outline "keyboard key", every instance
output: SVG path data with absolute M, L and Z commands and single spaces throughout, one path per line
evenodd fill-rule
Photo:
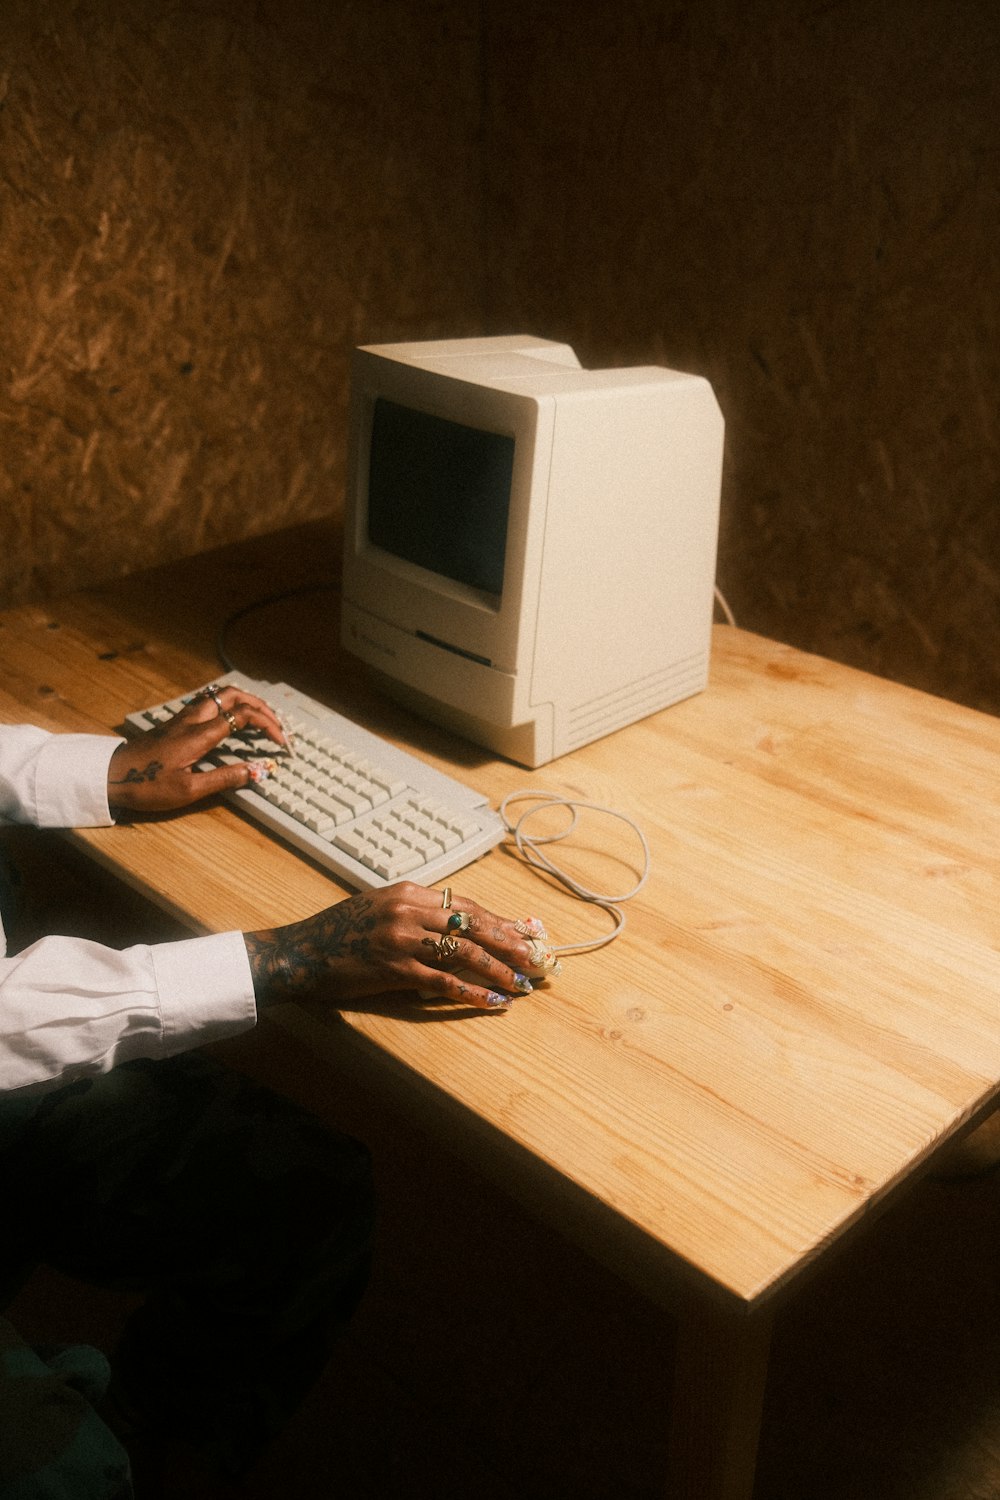
M 354 832 L 339 832 L 334 841 L 338 847 L 363 863 L 372 863 L 379 853 L 368 841 Z

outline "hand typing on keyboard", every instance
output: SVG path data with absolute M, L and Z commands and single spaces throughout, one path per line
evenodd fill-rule
M 160 812 L 184 807 L 207 796 L 247 786 L 252 773 L 246 761 L 232 761 L 203 771 L 197 768 L 232 734 L 251 730 L 267 737 L 268 744 L 288 750 L 286 735 L 274 711 L 259 697 L 230 685 L 210 692 L 203 690 L 175 713 L 165 714 L 138 739 L 125 742 L 113 754 L 109 771 L 108 794 L 110 808 L 142 812 Z

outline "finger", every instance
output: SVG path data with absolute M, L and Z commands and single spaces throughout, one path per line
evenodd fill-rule
M 275 744 L 291 751 L 291 744 L 288 734 L 272 712 L 258 708 L 256 705 L 241 701 L 231 711 L 236 719 L 239 730 L 245 729 L 250 726 L 266 735 Z
M 192 706 L 185 723 L 176 723 L 172 731 L 168 726 L 161 732 L 165 746 L 170 743 L 174 748 L 174 756 L 189 766 L 218 748 L 233 734 L 239 734 L 251 721 L 271 738 L 273 726 L 265 719 L 259 724 L 261 717 L 253 706 L 237 702 L 232 709 L 227 707 L 221 713 L 215 709 L 205 718 L 205 704 L 199 703 Z
M 224 687 L 218 695 L 224 709 L 234 714 L 241 729 L 251 724 L 267 733 L 274 743 L 290 748 L 288 737 L 279 717 L 273 708 L 262 699 L 235 687 Z
M 561 975 L 562 965 L 543 925 L 535 917 L 523 922 L 512 922 L 497 918 L 492 913 L 484 913 L 483 918 L 473 917 L 467 929 L 455 928 L 450 930 L 466 930 L 484 947 L 500 955 L 531 979 L 537 980 Z
M 470 1005 L 482 1010 L 503 1013 L 509 1010 L 514 1002 L 514 996 L 497 990 L 486 989 L 475 983 L 474 977 L 463 973 L 446 976 L 448 991 L 445 997 L 461 1005 Z
M 483 949 L 478 943 L 449 934 L 438 939 L 424 935 L 420 944 L 446 972 L 464 974 L 470 982 L 490 991 L 499 991 L 522 995 L 531 993 L 533 988 L 530 979 L 521 971 Z M 424 962 L 429 962 L 428 955 L 423 954 Z
M 176 721 L 156 732 L 162 737 L 164 752 L 169 744 L 173 751 L 172 758 L 189 767 L 204 756 L 215 750 L 234 731 L 227 719 L 214 711 L 209 717 L 203 719 L 200 704 L 195 713 L 182 723 Z
M 202 689 L 185 700 L 182 708 L 177 713 L 175 718 L 188 720 L 205 721 L 212 719 L 219 715 L 223 689 L 214 687 L 212 692 Z
M 427 970 L 425 979 L 416 987 L 419 998 L 426 1000 L 442 1000 L 454 1004 L 490 1012 L 502 1013 L 510 1009 L 514 1002 L 514 995 L 483 987 L 466 970 L 459 973 L 446 973 Z
M 203 771 L 187 773 L 179 785 L 179 794 L 184 796 L 187 805 L 214 795 L 246 786 L 251 778 L 248 766 L 244 764 L 230 765 Z M 178 802 L 174 805 L 185 805 Z
M 542 967 L 538 962 L 538 941 L 528 936 L 526 924 L 519 924 L 499 916 L 466 897 L 453 895 L 450 908 L 433 909 L 429 914 L 430 924 L 433 930 L 473 939 L 482 948 L 507 962 L 518 972 L 542 972 Z
M 203 690 L 187 703 L 177 716 L 190 722 L 209 723 L 218 719 L 221 725 L 228 726 L 219 738 L 225 738 L 227 733 L 241 730 L 250 725 L 262 731 L 276 744 L 291 750 L 290 741 L 275 710 L 257 696 L 232 685 L 218 687 L 211 695 Z M 226 714 L 231 715 L 235 723 L 229 724 Z

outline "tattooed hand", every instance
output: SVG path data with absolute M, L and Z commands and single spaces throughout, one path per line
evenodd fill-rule
M 192 768 L 232 732 L 231 724 L 211 698 L 197 697 L 172 719 L 138 738 L 119 746 L 111 758 L 108 776 L 108 795 L 110 808 L 142 812 L 161 812 L 179 809 L 219 792 L 248 784 L 249 772 L 245 765 L 229 766 L 198 773 Z M 285 744 L 285 737 L 275 714 L 260 698 L 229 686 L 221 688 L 218 696 L 226 712 L 233 717 L 237 730 L 249 725 L 263 730 L 276 744 Z
M 503 920 L 467 899 L 456 896 L 450 909 L 442 907 L 441 892 L 404 881 L 378 891 L 357 895 L 296 924 L 244 935 L 259 1005 L 288 998 L 327 997 L 335 1004 L 348 1006 L 352 1000 L 398 990 L 410 990 L 458 1004 L 486 1009 L 508 1009 L 514 996 L 530 993 L 532 986 L 526 974 L 537 973 L 538 936 L 544 936 L 539 924 Z M 460 927 L 454 919 L 464 917 L 468 920 Z M 435 946 L 445 939 L 444 951 Z

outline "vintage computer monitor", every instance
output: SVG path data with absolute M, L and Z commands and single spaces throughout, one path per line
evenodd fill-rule
M 585 372 L 569 346 L 524 336 L 374 346 L 355 350 L 352 372 L 349 469 L 345 521 L 342 634 L 344 645 L 375 670 L 384 688 L 428 718 L 524 766 L 535 767 L 701 690 L 708 681 L 724 424 L 710 385 L 700 377 L 655 367 Z

